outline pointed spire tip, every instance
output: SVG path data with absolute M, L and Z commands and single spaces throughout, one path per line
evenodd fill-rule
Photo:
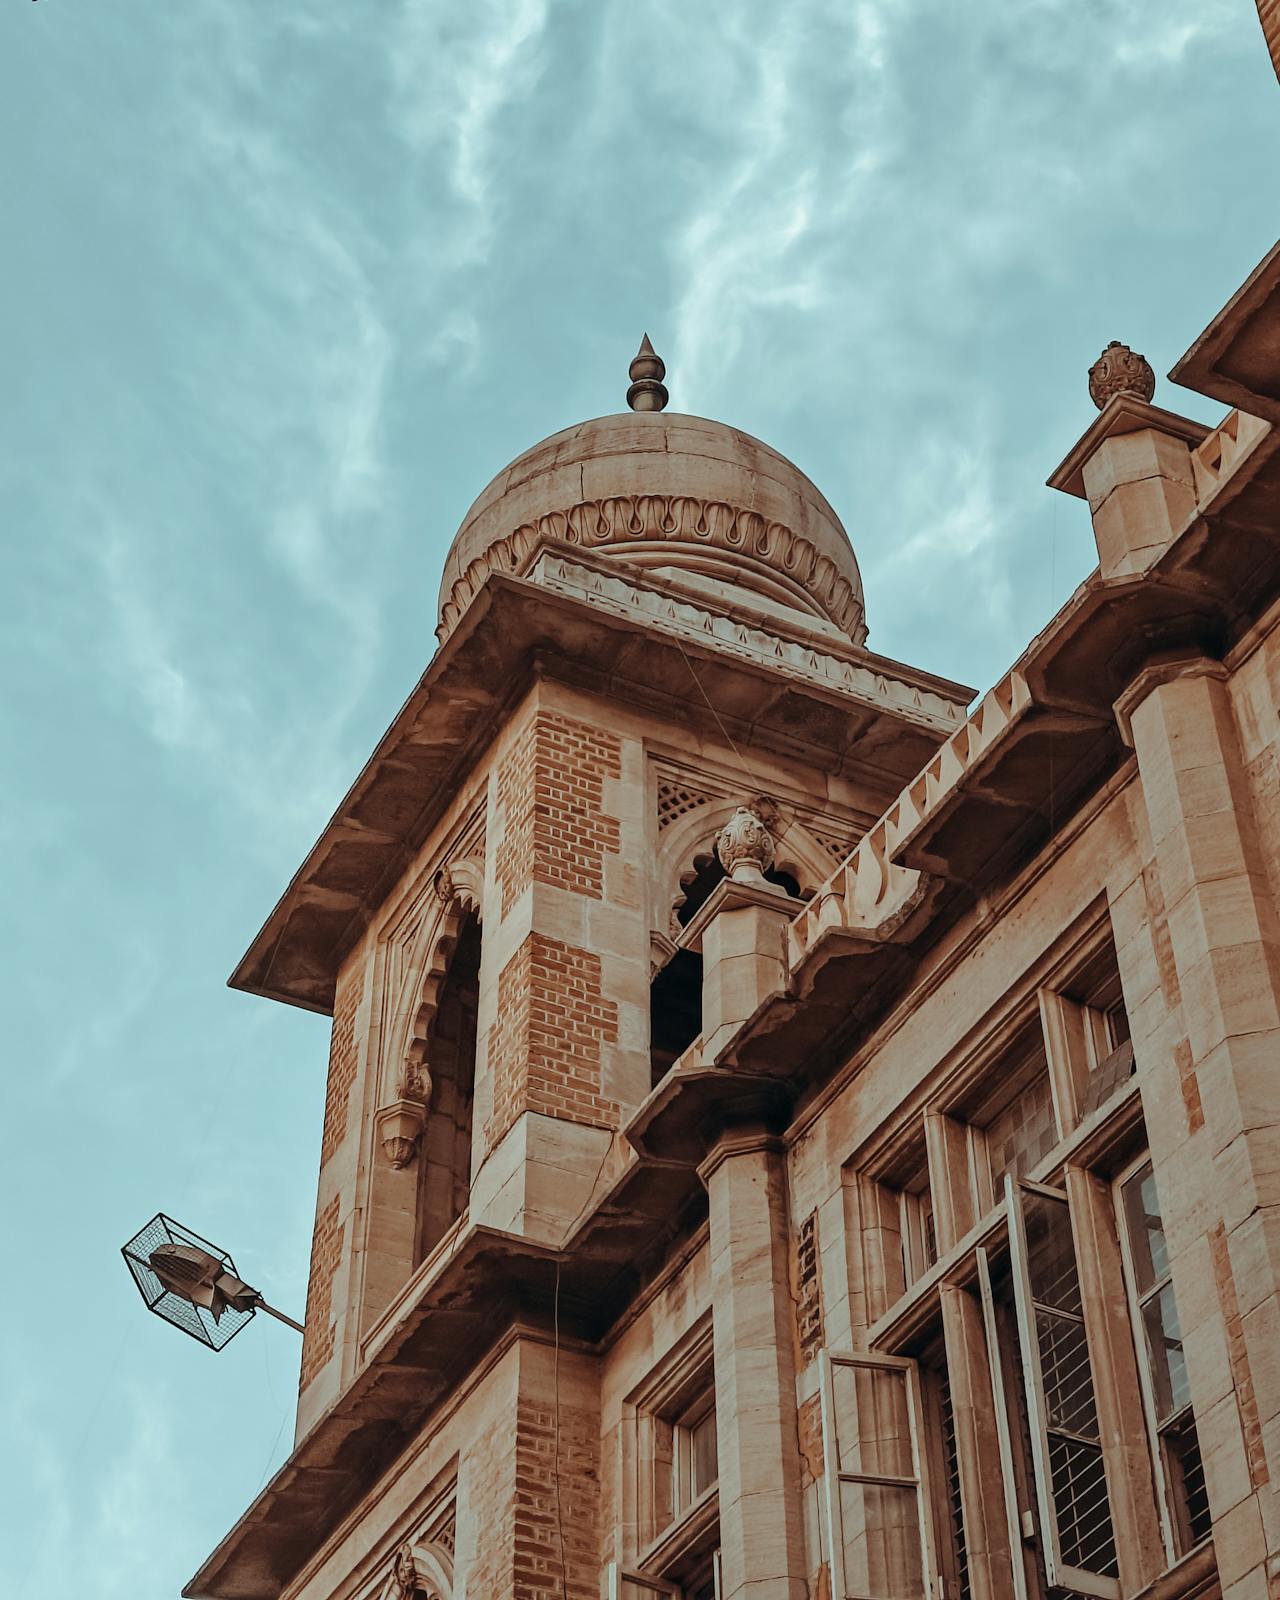
M 636 356 L 630 363 L 629 374 L 632 381 L 627 392 L 627 404 L 633 411 L 660 412 L 668 404 L 669 394 L 662 381 L 665 376 L 665 364 L 655 352 L 646 331 Z

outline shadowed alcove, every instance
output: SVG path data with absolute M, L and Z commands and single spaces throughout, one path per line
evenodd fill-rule
M 685 1050 L 700 1036 L 702 1024 L 703 959 L 699 953 L 679 948 L 652 978 L 650 992 L 651 1083 L 656 1085 Z M 713 849 L 696 854 L 691 874 L 681 875 L 682 898 L 673 910 L 674 923 L 684 929 L 727 874 Z M 776 868 L 765 873 L 766 879 L 797 898 L 801 893 L 800 884 L 790 872 Z
M 418 1154 L 418 1192 L 414 1263 L 419 1264 L 467 1208 L 471 1176 L 472 1117 L 476 1051 L 482 925 L 473 909 L 463 916 L 437 994 L 434 1013 L 426 1036 L 425 1061 L 432 1088 Z

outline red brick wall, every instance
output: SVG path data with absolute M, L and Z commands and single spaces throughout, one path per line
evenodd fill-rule
M 1278 77 L 1280 77 L 1280 0 L 1258 0 L 1258 10 L 1263 30 L 1270 52 L 1272 62 Z
M 599 1506 L 598 1429 L 594 1416 L 575 1408 L 561 1406 L 557 1448 L 554 1410 L 522 1400 L 518 1407 L 516 1437 L 516 1509 L 514 1535 L 514 1600 L 597 1600 L 600 1568 L 598 1517 Z
M 818 1231 L 818 1219 L 816 1209 L 801 1225 L 796 1236 L 793 1264 L 793 1294 L 795 1309 L 798 1364 L 803 1366 L 816 1357 L 824 1341 L 820 1278 Z
M 333 1278 L 341 1258 L 343 1229 L 338 1220 L 339 1200 L 336 1195 L 318 1216 L 313 1238 L 305 1319 L 305 1328 L 299 1389 L 304 1390 L 332 1357 L 335 1341 L 335 1326 L 331 1319 Z
M 535 932 L 526 939 L 498 976 L 497 1020 L 489 1031 L 488 1062 L 494 1086 L 493 1105 L 484 1131 L 490 1150 L 524 1110 L 529 1110 L 582 1124 L 617 1127 L 620 1113 L 619 1103 L 603 1094 L 601 1045 L 618 1040 L 617 1007 L 601 993 L 601 966 L 598 956 Z
M 806 1486 L 821 1479 L 824 1471 L 824 1457 L 822 1436 L 820 1396 L 816 1394 L 801 1402 L 798 1408 L 798 1423 L 802 1484 Z
M 561 1406 L 558 1465 L 554 1409 L 520 1400 L 513 1430 L 491 1432 L 472 1459 L 468 1471 L 470 1521 L 476 1530 L 476 1553 L 465 1578 L 467 1595 L 510 1596 L 515 1600 L 572 1600 L 597 1600 L 600 1568 L 599 1523 L 598 1418 L 578 1408 Z M 557 1476 L 560 1496 L 559 1511 L 556 1502 Z M 561 1558 L 561 1526 L 563 1530 L 563 1565 Z
M 338 990 L 333 1017 L 326 1099 L 322 1132 L 321 1166 L 326 1163 L 341 1143 L 346 1133 L 350 1094 L 355 1080 L 357 1055 L 354 1029 L 355 1015 L 359 999 L 360 986 L 357 975 Z
M 619 852 L 619 821 L 603 811 L 603 781 L 620 776 L 620 743 L 611 733 L 554 712 L 539 712 L 520 736 L 498 772 L 498 802 L 505 815 L 505 831 L 496 853 L 496 873 L 502 884 L 502 914 L 505 918 L 515 900 L 533 882 L 549 884 L 597 899 L 602 898 L 604 854 Z
M 1254 1490 L 1269 1482 L 1269 1472 L 1264 1451 L 1261 1422 L 1242 1324 L 1237 1293 L 1224 1226 L 1218 1222 L 1209 1233 L 1210 1255 L 1227 1338 L 1229 1360 L 1251 1482 Z

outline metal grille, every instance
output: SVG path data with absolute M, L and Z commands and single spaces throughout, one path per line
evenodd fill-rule
M 1103 1576 L 1117 1576 L 1118 1568 L 1101 1451 L 1096 1445 L 1050 1432 L 1049 1439 L 1049 1461 L 1061 1553 L 1064 1563 Z
M 167 1289 L 149 1266 L 151 1253 L 160 1246 L 171 1243 L 193 1245 L 219 1258 L 229 1273 L 238 1277 L 234 1262 L 228 1253 L 160 1212 L 122 1248 L 122 1254 L 148 1309 L 214 1351 L 221 1350 L 255 1314 L 252 1309 L 240 1311 L 228 1306 L 219 1317 Z
M 1188 1549 L 1209 1536 L 1213 1531 L 1202 1461 L 1195 1424 L 1189 1407 L 1181 1418 L 1162 1435 L 1167 1467 L 1186 1525 L 1183 1542 Z
M 1024 1207 L 1028 1275 L 1043 1401 L 1050 1486 L 1061 1559 L 1066 1565 L 1103 1576 L 1116 1576 L 1117 1565 L 1079 1281 L 1067 1204 L 1040 1196 L 1030 1198 Z
M 970 1600 L 971 1586 L 967 1561 L 967 1552 L 960 1484 L 959 1465 L 954 1416 L 950 1387 L 946 1377 L 939 1375 L 938 1392 L 946 1492 L 949 1510 L 957 1577 L 957 1593 L 960 1600 Z

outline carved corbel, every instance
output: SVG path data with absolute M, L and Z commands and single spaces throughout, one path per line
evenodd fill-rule
M 470 857 L 452 860 L 437 873 L 434 883 L 436 895 L 446 903 L 457 903 L 466 909 L 481 916 L 483 904 L 484 872 L 483 861 Z
M 379 1110 L 375 1115 L 376 1136 L 385 1158 L 394 1169 L 402 1170 L 414 1160 L 420 1138 L 424 1128 L 431 1089 L 430 1076 L 421 1062 L 409 1062 L 401 1077 L 399 1096 Z

